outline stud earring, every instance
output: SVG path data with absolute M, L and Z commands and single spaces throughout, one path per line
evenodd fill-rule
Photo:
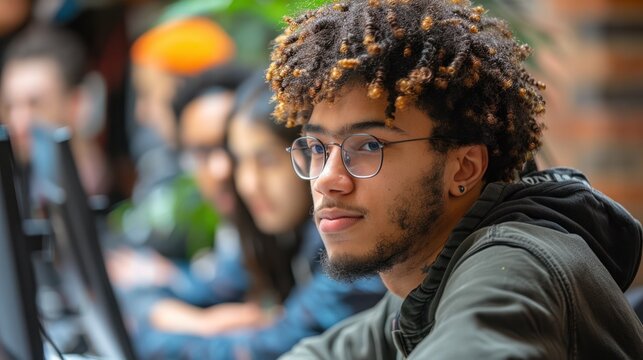
M 458 188 L 461 194 L 462 192 L 462 195 L 465 191 L 465 187 L 463 185 L 459 185 Z

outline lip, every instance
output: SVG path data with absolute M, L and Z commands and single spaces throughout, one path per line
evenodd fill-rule
M 214 197 L 213 202 L 216 208 L 219 212 L 225 216 L 231 216 L 236 206 L 236 200 L 230 193 L 224 192 L 223 193 L 215 194 Z
M 363 215 L 355 212 L 334 208 L 325 209 L 319 210 L 316 215 L 319 226 L 319 231 L 322 233 L 336 233 L 347 230 L 358 222 L 363 219 Z
M 255 205 L 253 206 L 249 206 L 250 209 L 253 214 L 257 215 L 261 215 L 267 213 L 272 213 L 271 208 L 270 208 L 266 206 L 259 205 Z

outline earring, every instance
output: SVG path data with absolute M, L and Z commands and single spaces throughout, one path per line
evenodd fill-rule
M 458 188 L 461 194 L 462 192 L 462 195 L 465 191 L 465 187 L 463 185 L 459 185 Z

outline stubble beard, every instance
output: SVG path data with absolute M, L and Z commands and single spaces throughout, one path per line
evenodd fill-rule
M 325 272 L 332 278 L 339 281 L 352 282 L 390 270 L 394 266 L 407 260 L 410 256 L 429 244 L 425 244 L 437 221 L 444 212 L 443 187 L 444 159 L 440 158 L 432 168 L 420 180 L 414 187 L 401 187 L 407 189 L 412 188 L 413 190 L 397 195 L 393 203 L 398 205 L 388 210 L 388 214 L 395 229 L 391 232 L 379 235 L 374 248 L 366 254 L 361 256 L 339 254 L 330 259 L 325 248 L 322 252 L 320 260 Z

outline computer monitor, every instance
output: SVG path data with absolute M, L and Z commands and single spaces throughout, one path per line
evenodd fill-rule
M 64 294 L 67 300 L 79 314 L 85 332 L 91 343 L 92 351 L 107 358 L 134 359 L 135 355 L 115 296 L 106 271 L 95 218 L 88 204 L 87 196 L 81 184 L 70 146 L 70 133 L 67 128 L 50 129 L 42 127 L 32 129 L 33 141 L 32 161 L 37 193 L 44 201 L 55 239 L 54 267 L 60 272 Z
M 43 343 L 40 336 L 38 315 L 36 304 L 36 289 L 30 254 L 22 229 L 22 219 L 20 215 L 16 193 L 14 172 L 15 166 L 8 132 L 4 126 L 0 125 L 0 359 L 44 359 Z

